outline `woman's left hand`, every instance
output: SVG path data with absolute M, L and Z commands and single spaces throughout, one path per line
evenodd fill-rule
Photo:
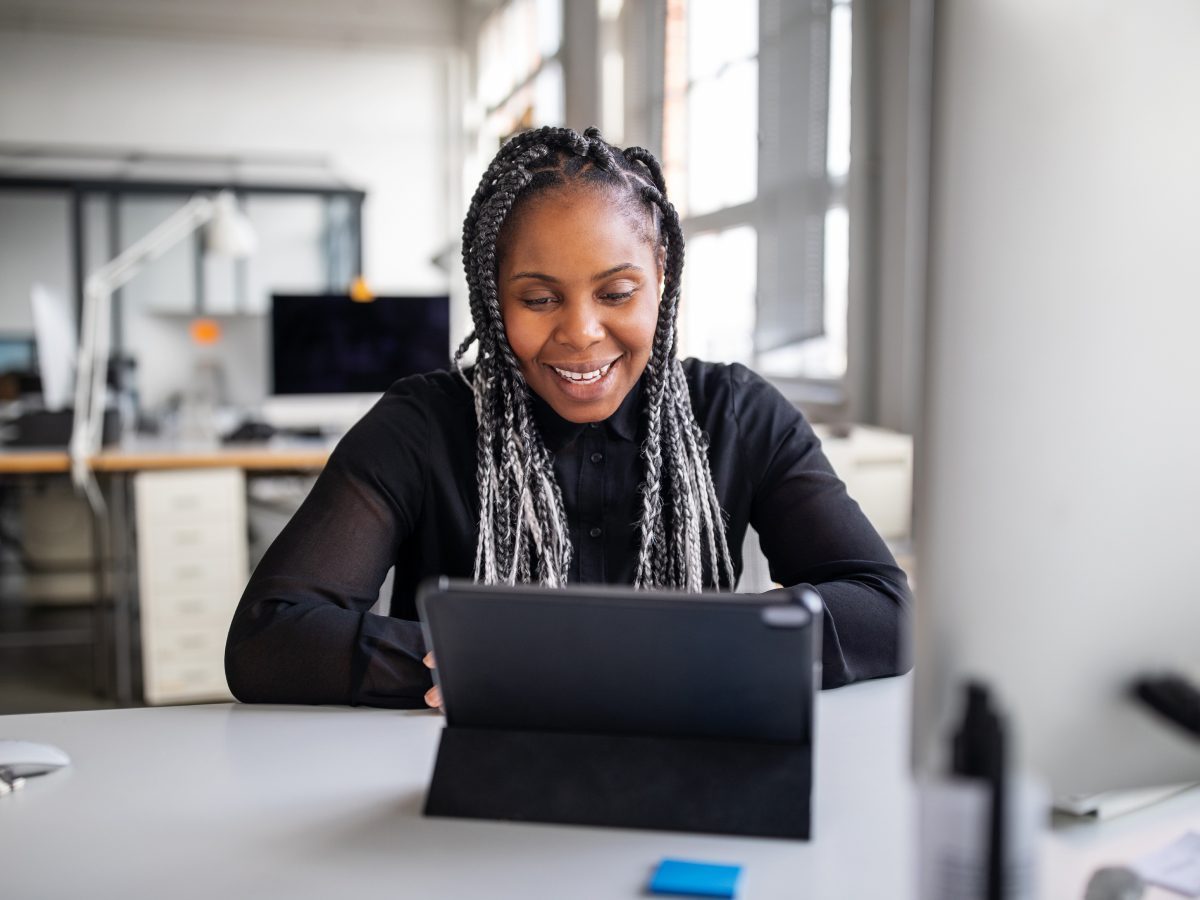
M 442 703 L 440 691 L 439 687 L 435 685 L 425 693 L 424 698 L 427 705 L 433 708 L 441 709 Z M 433 653 L 429 651 L 423 659 L 424 664 L 431 670 L 435 668 L 435 663 Z

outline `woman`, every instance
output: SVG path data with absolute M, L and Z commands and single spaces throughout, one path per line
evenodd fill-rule
M 502 148 L 484 175 L 463 225 L 463 255 L 475 330 L 456 351 L 455 366 L 472 342 L 479 342 L 475 368 L 401 379 L 341 441 L 310 494 L 254 572 L 232 622 L 225 660 L 230 688 L 243 701 L 363 704 L 394 707 L 437 705 L 413 598 L 417 584 L 430 575 L 472 576 L 482 582 L 606 582 L 658 587 L 734 589 L 741 567 L 740 551 L 747 526 L 754 525 L 778 583 L 813 585 L 825 602 L 824 687 L 901 672 L 901 634 L 909 603 L 905 576 L 830 468 L 808 423 L 775 389 L 745 368 L 676 359 L 676 324 L 683 259 L 683 236 L 658 163 L 646 150 L 613 148 L 595 131 L 544 128 L 518 135 Z M 390 616 L 369 614 L 387 570 L 396 567 Z

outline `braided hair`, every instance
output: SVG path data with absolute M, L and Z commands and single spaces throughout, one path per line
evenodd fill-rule
M 485 583 L 537 582 L 551 587 L 565 585 L 572 551 L 562 496 L 553 471 L 553 461 L 533 418 L 530 391 L 504 331 L 497 280 L 497 243 L 504 225 L 533 194 L 577 183 L 607 189 L 623 203 L 638 204 L 650 215 L 654 240 L 665 256 L 663 293 L 641 398 L 645 427 L 640 549 L 635 576 L 636 587 L 674 587 L 696 592 L 707 586 L 732 589 L 734 576 L 723 517 L 707 458 L 707 438 L 695 421 L 683 368 L 677 357 L 676 327 L 684 246 L 679 218 L 668 198 L 660 164 L 649 151 L 634 146 L 623 151 L 607 143 L 593 127 L 581 134 L 570 129 L 546 127 L 516 135 L 502 147 L 480 180 L 463 225 L 463 257 L 474 329 L 455 351 L 454 364 L 473 391 L 477 424 L 477 486 L 481 506 L 474 578 Z M 479 343 L 476 365 L 469 380 L 461 367 L 461 358 L 475 340 Z

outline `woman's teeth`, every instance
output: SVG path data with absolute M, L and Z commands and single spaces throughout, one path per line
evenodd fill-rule
M 613 364 L 611 362 L 596 370 L 585 373 L 577 373 L 554 367 L 554 371 L 566 380 L 576 383 L 580 383 L 584 384 L 596 382 L 607 373 Z

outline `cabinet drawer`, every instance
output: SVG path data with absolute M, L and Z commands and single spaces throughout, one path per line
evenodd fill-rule
M 193 550 L 185 550 L 169 544 L 165 547 L 156 540 L 145 541 L 139 549 L 139 575 L 144 591 L 173 592 L 177 594 L 227 590 L 231 586 L 241 589 L 247 578 L 247 550 L 244 536 L 227 533 L 205 536 Z
M 232 699 L 224 674 L 223 667 L 198 664 L 162 664 L 148 669 L 144 687 L 144 695 L 147 703 L 156 704 L 197 701 L 219 701 Z
M 171 663 L 205 661 L 223 661 L 224 647 L 228 629 L 216 624 L 206 623 L 206 625 L 142 628 L 144 654 L 159 663 Z
M 212 519 L 244 518 L 244 477 L 240 470 L 216 469 L 205 471 L 173 472 L 142 472 L 135 477 L 136 504 L 139 524 L 152 530 L 171 523 L 186 523 Z
M 238 557 L 236 551 L 230 549 L 227 556 L 215 556 L 209 559 L 158 559 L 146 560 L 141 572 L 143 597 L 153 594 L 182 597 L 186 595 L 209 594 L 220 596 L 239 591 L 246 585 L 244 557 Z
M 202 557 L 214 551 L 227 549 L 231 543 L 243 544 L 247 542 L 247 536 L 242 528 L 235 535 L 232 530 L 237 527 L 237 519 L 228 516 L 219 519 L 199 520 L 165 524 L 139 536 L 139 550 L 154 556 L 185 556 Z
M 224 675 L 224 649 L 227 625 L 213 623 L 200 627 L 156 627 L 143 619 L 143 669 L 144 691 L 147 702 L 155 703 L 204 699 L 228 699 L 229 695 Z
M 242 590 L 240 586 L 237 590 L 192 593 L 172 591 L 143 593 L 141 611 L 143 623 L 153 629 L 177 629 L 214 628 L 227 631 Z

